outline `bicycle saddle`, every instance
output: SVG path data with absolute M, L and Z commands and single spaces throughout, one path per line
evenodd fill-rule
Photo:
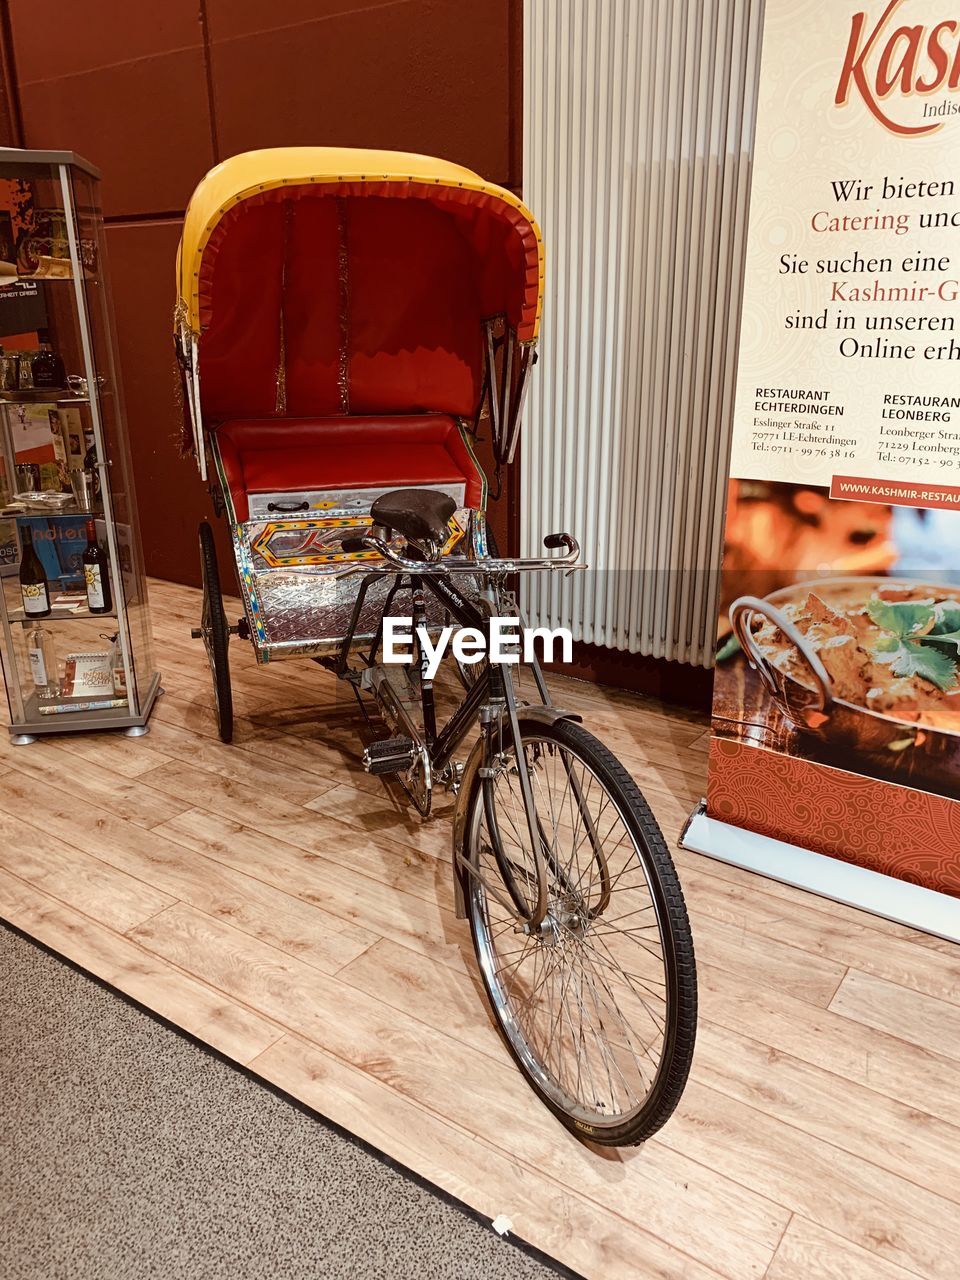
M 438 550 L 445 544 L 449 536 L 448 521 L 457 508 L 456 502 L 448 494 L 434 490 L 410 488 L 391 491 L 377 498 L 371 508 L 371 517 L 374 524 L 395 532 L 410 542 L 423 548 L 432 547 Z

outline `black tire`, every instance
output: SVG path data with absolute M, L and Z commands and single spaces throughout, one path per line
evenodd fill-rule
M 229 627 L 224 610 L 218 565 L 212 529 L 208 521 L 201 521 L 199 528 L 199 538 L 203 593 L 203 608 L 201 622 L 201 633 L 213 680 L 216 715 L 220 739 L 225 743 L 231 743 L 233 736 L 233 709 L 228 657 Z
M 609 928 L 621 903 L 611 906 L 611 880 L 606 856 L 588 855 L 588 861 L 605 869 L 595 884 L 592 870 L 577 904 L 569 891 L 575 863 L 571 860 L 559 876 L 547 867 L 553 892 L 551 913 L 538 936 L 524 938 L 520 960 L 500 961 L 500 972 L 493 972 L 493 958 L 502 938 L 513 957 L 524 930 L 511 930 L 507 907 L 489 895 L 479 876 L 467 874 L 466 895 L 472 937 L 487 998 L 505 1043 L 532 1088 L 560 1121 L 578 1137 L 601 1145 L 620 1146 L 642 1143 L 664 1125 L 678 1104 L 691 1068 L 697 1026 L 697 985 L 693 940 L 679 880 L 661 831 L 636 783 L 609 750 L 581 726 L 566 719 L 549 724 L 520 719 L 526 759 L 559 760 L 569 781 L 571 759 L 588 771 L 582 774 L 611 807 L 600 810 L 625 827 L 642 872 L 641 884 L 649 895 L 653 917 L 615 932 Z M 632 997 L 637 972 L 609 967 L 605 955 L 615 958 L 606 940 L 626 954 L 633 969 L 651 967 L 664 974 L 655 991 L 645 988 L 648 1001 L 663 1010 L 662 1041 L 648 1091 L 631 1111 L 604 1111 L 602 1076 L 598 1088 L 593 1069 L 581 1089 L 582 1057 L 589 1044 L 585 1028 L 584 977 L 589 967 L 600 976 L 600 1003 L 592 979 L 588 978 L 600 1033 L 591 1028 L 599 1046 L 612 1031 L 625 1040 L 635 1062 L 640 1065 L 616 992 Z M 551 1033 L 540 1050 L 522 1024 L 538 1027 L 537 1001 L 546 1008 L 544 985 L 566 966 L 568 973 L 579 973 L 579 1034 L 574 1033 L 575 1019 L 568 1018 L 557 1054 L 557 1071 L 551 1077 Z M 465 851 L 474 866 L 481 865 L 486 886 L 493 884 L 497 868 L 488 846 L 484 849 L 483 785 L 478 778 L 468 804 Z M 572 1036 L 581 1056 L 576 1059 L 576 1088 L 593 1092 L 594 1117 L 578 1095 L 575 1107 L 563 1102 L 562 1095 L 573 1096 L 563 1084 L 563 1035 Z M 527 995 L 521 978 L 516 1003 L 504 996 L 513 989 L 530 943 L 534 991 Z M 609 1066 L 616 1058 L 623 1083 L 627 1083 L 620 1066 L 626 1056 L 608 1048 L 605 1063 L 611 1098 L 617 1094 Z M 662 954 L 652 963 L 647 948 L 650 928 L 658 931 Z M 566 1007 L 567 995 L 578 978 L 560 977 L 559 1006 Z M 561 853 L 558 822 L 554 817 L 552 853 Z M 491 907 L 506 921 L 497 934 L 491 921 Z M 523 860 L 516 848 L 507 852 L 516 871 Z M 623 910 L 635 917 L 634 899 L 626 897 Z M 653 1025 L 659 1025 L 647 1002 L 639 997 Z M 551 991 L 547 1026 L 557 1008 Z M 590 891 L 598 893 L 596 912 L 590 909 Z M 629 880 L 621 886 L 622 871 L 612 881 L 629 892 Z M 542 790 L 538 816 L 546 810 Z M 609 1015 L 616 1009 L 620 1025 Z M 629 987 L 616 985 L 623 976 Z

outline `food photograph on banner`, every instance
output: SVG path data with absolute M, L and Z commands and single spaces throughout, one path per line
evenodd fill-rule
M 722 575 L 708 814 L 778 840 L 942 890 L 960 891 L 960 332 L 957 327 L 960 292 L 960 138 L 949 87 L 957 39 L 936 4 L 834 5 L 827 23 L 818 4 L 767 0 L 761 68 Z

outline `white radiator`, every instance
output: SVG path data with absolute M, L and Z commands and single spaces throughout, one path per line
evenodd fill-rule
M 541 624 L 569 626 L 577 639 L 627 651 L 711 665 L 738 330 L 762 0 L 524 0 L 524 198 L 542 224 L 547 254 L 547 280 L 539 366 L 533 375 L 522 440 L 522 538 L 525 555 L 537 553 L 543 533 L 564 529 L 580 536 L 591 573 L 529 577 L 524 605 Z

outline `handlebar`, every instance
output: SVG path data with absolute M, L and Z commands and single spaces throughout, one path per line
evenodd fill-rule
M 579 546 L 576 540 L 570 535 L 564 532 L 560 532 L 546 535 L 543 540 L 543 544 L 546 549 L 557 549 L 561 547 L 565 547 L 568 553 L 575 556 L 579 554 Z
M 454 573 L 510 573 L 523 571 L 564 569 L 571 571 L 588 567 L 579 563 L 580 545 L 574 537 L 566 533 L 556 533 L 544 537 L 544 545 L 547 550 L 565 546 L 566 554 L 557 557 L 511 558 L 482 557 L 478 559 L 465 559 L 449 556 L 437 561 L 414 560 L 401 554 L 382 538 L 371 534 L 365 537 L 345 539 L 341 545 L 347 551 L 371 550 L 377 552 L 388 564 L 378 565 L 367 562 L 345 570 L 339 577 L 357 573 L 390 573 L 395 567 L 420 576 Z

